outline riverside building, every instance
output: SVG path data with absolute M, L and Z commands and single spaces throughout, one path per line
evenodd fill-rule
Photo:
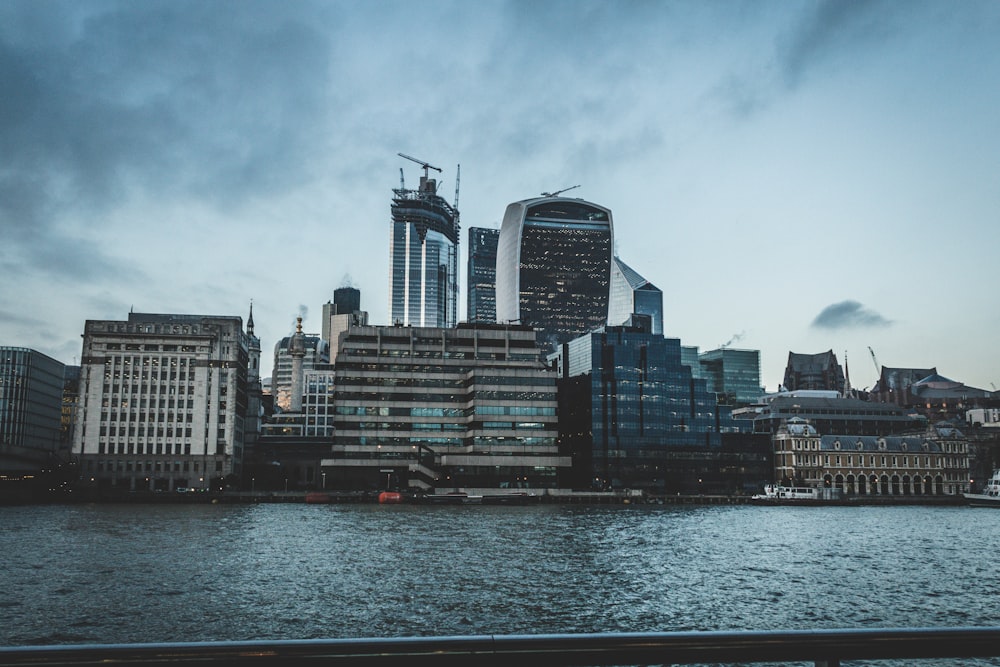
M 776 480 L 786 484 L 834 489 L 845 495 L 881 496 L 957 495 L 969 491 L 969 445 L 963 434 L 953 427 L 943 424 L 932 426 L 924 431 L 905 434 L 882 436 L 834 434 L 822 434 L 804 419 L 792 418 L 780 427 L 773 437 Z
M 73 448 L 84 482 L 126 490 L 170 491 L 179 488 L 205 490 L 222 487 L 226 479 L 240 474 L 249 408 L 248 389 L 253 386 L 259 363 L 259 343 L 250 331 L 243 332 L 241 317 L 129 313 L 128 320 L 87 320 L 84 329 L 78 419 Z
M 336 438 L 329 458 L 322 461 L 326 489 L 385 489 L 418 491 L 499 488 L 556 488 L 560 474 L 569 470 L 572 461 L 558 451 L 555 376 L 541 360 L 532 327 L 461 323 L 457 328 L 373 326 L 352 327 L 343 337 L 336 364 L 334 423 Z
M 61 439 L 61 417 L 65 368 L 62 363 L 38 351 L 26 348 L 2 346 L 0 350 L 0 477 L 14 478 L 37 473 L 41 468 L 53 466 L 56 462 Z
M 718 492 L 722 434 L 749 431 L 749 425 L 742 426 L 717 407 L 715 395 L 708 390 L 705 380 L 693 377 L 690 368 L 682 363 L 680 340 L 651 333 L 649 318 L 639 316 L 628 326 L 610 326 L 568 342 L 551 359 L 559 371 L 560 435 L 564 447 L 571 451 L 574 459 L 573 487 L 590 489 L 641 488 L 654 492 L 677 493 Z
M 537 328 L 539 346 L 549 352 L 556 351 L 560 345 L 608 323 L 613 253 L 613 231 L 611 210 L 580 199 L 549 196 L 521 201 L 508 205 L 502 223 L 497 251 L 496 270 L 496 317 L 498 323 L 516 323 Z

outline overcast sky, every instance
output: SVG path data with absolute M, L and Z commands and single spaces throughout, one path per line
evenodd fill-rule
M 344 283 L 358 287 L 373 323 L 388 324 L 388 253 L 390 200 L 403 168 L 408 186 L 417 185 L 420 167 L 397 156 L 404 152 L 443 168 L 441 191 L 452 201 L 459 163 L 463 289 L 468 226 L 498 227 L 507 203 L 578 184 L 571 194 L 612 209 L 618 255 L 664 291 L 666 334 L 707 351 L 723 345 L 761 350 L 763 384 L 773 392 L 781 380 L 789 352 L 847 354 L 852 385 L 869 388 L 877 378 L 872 357 L 890 367 L 937 367 L 940 374 L 986 390 L 998 383 L 1000 201 L 1000 2 L 624 1 L 333 2 L 2 0 L 0 18 L 0 344 L 36 348 L 66 363 L 78 363 L 85 319 L 126 319 L 129 311 L 244 316 L 252 299 L 268 375 L 274 344 L 304 311 L 306 331 L 319 332 L 321 308 Z

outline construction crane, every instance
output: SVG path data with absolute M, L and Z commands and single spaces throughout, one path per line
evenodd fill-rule
M 555 197 L 559 195 L 564 192 L 580 187 L 580 185 L 576 185 L 553 192 L 542 192 L 541 195 L 545 197 Z
M 425 179 L 428 175 L 428 170 L 433 169 L 439 172 L 443 171 L 439 168 L 434 166 L 424 161 L 402 153 L 397 153 L 397 155 L 421 165 L 424 170 Z
M 881 378 L 881 368 L 877 360 L 875 353 L 872 348 L 868 346 L 869 351 L 875 367 L 876 373 Z

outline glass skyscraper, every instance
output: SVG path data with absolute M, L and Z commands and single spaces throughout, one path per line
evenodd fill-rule
M 453 327 L 457 323 L 459 212 L 436 193 L 436 181 L 426 176 L 421 177 L 419 190 L 395 189 L 391 209 L 390 270 L 391 274 L 390 313 L 392 323 L 407 326 Z
M 663 292 L 616 256 L 612 266 L 608 323 L 612 325 L 620 325 L 628 322 L 632 314 L 648 315 L 651 319 L 653 334 L 663 334 Z
M 719 397 L 720 401 L 730 405 L 745 405 L 755 403 L 763 394 L 760 384 L 760 350 L 721 348 L 715 350 L 704 352 L 699 355 L 702 377 L 707 380 L 709 390 L 715 392 Z
M 62 363 L 37 351 L 25 348 L 2 346 L 0 350 L 0 474 L 17 475 L 36 472 L 44 465 L 51 465 L 60 445 L 60 436 L 64 367 Z
M 697 490 L 697 480 L 708 472 L 706 452 L 720 449 L 723 433 L 739 433 L 741 428 L 728 413 L 718 409 L 716 398 L 704 381 L 693 376 L 690 368 L 682 363 L 681 341 L 652 333 L 643 327 L 611 326 L 569 342 L 555 357 L 562 376 L 559 382 L 561 443 L 573 451 L 577 485 L 601 488 L 627 486 L 638 488 Z
M 516 202 L 507 207 L 501 228 L 497 251 L 496 274 L 497 322 L 526 324 L 538 330 L 538 343 L 544 349 L 555 350 L 559 345 L 607 324 L 613 245 L 612 215 L 609 209 L 583 200 L 558 197 L 544 197 Z
M 467 321 L 477 323 L 492 323 L 496 321 L 496 269 L 497 247 L 501 230 L 471 227 L 469 231 L 469 243 L 467 269 Z

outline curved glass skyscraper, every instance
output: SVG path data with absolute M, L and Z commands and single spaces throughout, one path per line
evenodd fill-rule
M 609 209 L 583 200 L 558 197 L 544 197 L 514 202 L 507 207 L 501 228 L 496 261 L 496 298 L 498 323 L 516 322 L 539 330 L 537 339 L 540 346 L 554 350 L 563 343 L 605 325 L 608 317 L 613 245 L 612 215 Z
M 459 212 L 436 193 L 436 181 L 425 176 L 421 178 L 419 190 L 394 189 L 390 253 L 391 291 L 390 315 L 392 323 L 406 326 L 453 327 L 457 323 Z

